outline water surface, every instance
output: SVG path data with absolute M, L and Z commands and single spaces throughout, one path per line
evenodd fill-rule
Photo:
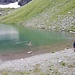
M 41 46 L 46 46 L 56 44 L 61 44 L 62 42 L 66 42 L 68 40 L 74 40 L 74 38 L 75 36 L 69 33 L 61 32 L 53 32 L 44 30 L 40 30 L 28 28 L 25 28 L 20 26 L 16 27 L 18 26 L 4 25 L 0 25 L 0 51 L 3 51 L 1 52 L 6 51 L 11 51 L 22 50 L 26 50 L 32 48 L 40 47 Z M 27 45 L 31 42 L 32 45 L 31 46 Z

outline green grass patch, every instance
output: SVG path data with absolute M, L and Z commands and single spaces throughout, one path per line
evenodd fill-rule
M 61 64 L 62 66 L 66 66 L 65 62 L 62 62 Z
M 36 25 L 40 25 L 38 24 L 43 25 L 49 26 L 54 25 L 53 23 L 55 23 L 57 27 L 60 27 L 60 25 L 61 24 L 60 21 L 61 20 L 65 19 L 67 17 L 71 17 L 75 15 L 75 0 L 65 0 L 67 1 L 63 0 L 33 0 L 31 1 L 27 4 L 24 6 L 23 6 L 20 8 L 16 10 L 12 13 L 6 16 L 0 17 L 0 23 L 11 24 L 12 24 L 27 25 L 25 24 L 29 25 L 30 23 L 30 25 L 34 25 L 36 28 Z M 67 12 L 72 12 L 70 14 Z M 60 29 L 62 28 L 58 28 L 56 29 Z M 58 22 L 60 23 L 59 25 Z M 61 17 L 58 17 L 59 16 Z M 61 19 L 58 19 L 59 18 Z M 27 23 L 28 21 L 28 24 Z

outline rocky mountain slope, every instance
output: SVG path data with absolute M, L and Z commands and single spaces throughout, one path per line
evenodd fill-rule
M 0 0 L 0 4 L 4 4 L 13 3 L 19 0 Z
M 6 16 L 0 18 L 0 22 L 3 23 L 11 24 L 15 24 L 31 27 L 40 28 L 50 30 L 54 30 L 58 31 L 60 30 L 60 31 L 64 30 L 68 31 L 71 30 L 75 31 L 75 0 L 33 0 L 24 6 L 18 9 L 14 12 L 13 13 Z
M 0 0 L 0 4 L 6 4 L 13 3 L 18 1 L 18 5 L 22 6 L 26 4 L 32 0 Z

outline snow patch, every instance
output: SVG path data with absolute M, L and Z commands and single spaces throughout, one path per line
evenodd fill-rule
M 6 5 L 0 5 L 0 8 L 19 8 L 21 6 L 17 4 L 19 3 L 17 2 L 13 2 L 15 3 L 11 3 Z

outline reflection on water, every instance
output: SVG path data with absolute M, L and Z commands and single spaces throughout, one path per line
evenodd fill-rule
M 5 40 L 19 40 L 19 32 L 15 27 L 6 25 L 0 25 L 0 41 Z
M 75 40 L 75 34 L 73 34 L 69 32 L 64 32 L 64 30 L 61 34 L 63 35 L 63 37 L 69 40 Z

